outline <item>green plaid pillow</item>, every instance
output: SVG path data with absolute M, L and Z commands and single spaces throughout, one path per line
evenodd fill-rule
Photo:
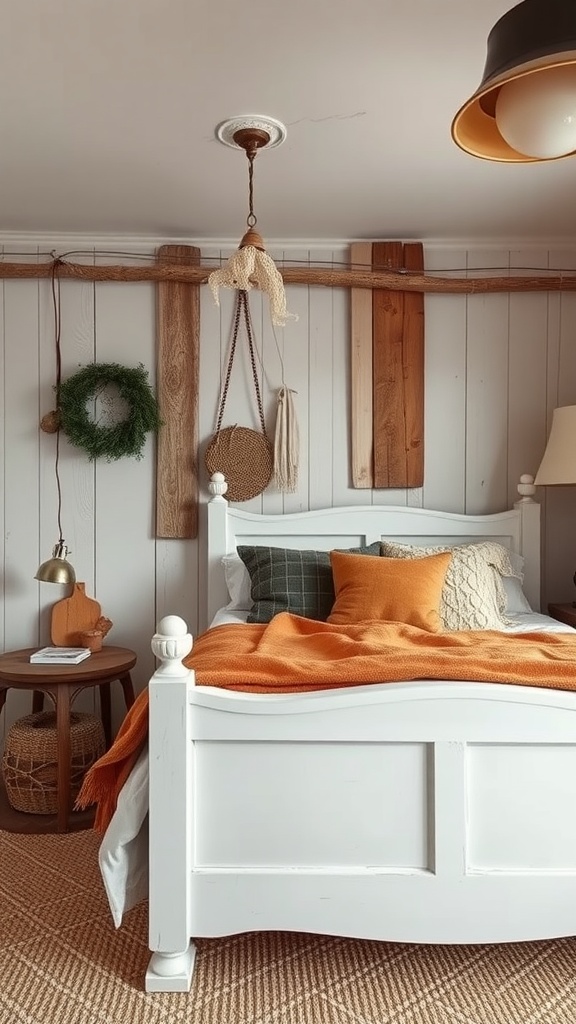
M 317 620 L 326 621 L 335 600 L 335 595 L 329 551 L 324 551 L 289 549 L 259 546 L 238 546 L 237 551 L 247 569 L 251 579 L 251 595 L 253 604 L 247 618 L 249 623 L 267 623 L 278 613 L 285 611 Z M 353 552 L 376 556 L 380 555 L 380 543 L 376 542 L 366 547 L 348 549 Z

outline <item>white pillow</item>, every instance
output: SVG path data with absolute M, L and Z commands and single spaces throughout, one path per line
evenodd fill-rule
M 511 562 L 509 549 L 490 540 L 476 543 L 451 546 L 436 546 L 424 547 L 386 542 L 382 543 L 382 555 L 386 557 L 417 558 L 443 551 L 451 551 L 452 558 L 447 570 L 441 597 L 440 614 L 445 629 L 450 631 L 463 630 L 501 630 L 510 623 L 506 619 L 507 600 L 502 577 L 515 575 Z
M 512 576 L 502 578 L 502 582 L 506 596 L 506 612 L 510 614 L 524 614 L 533 611 L 526 597 L 522 588 L 522 584 L 519 578 Z
M 510 551 L 509 554 L 511 564 L 514 571 L 514 576 L 502 576 L 502 582 L 506 596 L 506 612 L 512 614 L 525 614 L 533 611 L 522 588 L 524 576 L 524 558 L 515 552 Z
M 251 587 L 251 578 L 244 563 L 238 554 L 234 552 L 223 556 L 222 561 L 226 583 L 230 598 L 230 603 L 226 606 L 230 609 L 250 610 L 252 606 Z

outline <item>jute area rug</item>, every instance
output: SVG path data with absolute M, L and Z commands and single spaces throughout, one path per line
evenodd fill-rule
M 192 991 L 187 994 L 145 994 L 142 983 L 148 960 L 146 904 L 133 909 L 120 930 L 113 929 L 97 866 L 97 837 L 89 831 L 63 835 L 19 835 L 0 831 L 0 1024 L 314 1024 L 576 1024 L 576 938 L 501 946 L 414 946 L 285 933 L 250 934 L 222 939 L 200 940 Z

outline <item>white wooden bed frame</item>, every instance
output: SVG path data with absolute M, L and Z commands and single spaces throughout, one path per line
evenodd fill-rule
M 459 682 L 407 682 L 301 694 L 257 695 L 194 686 L 193 674 L 181 665 L 193 642 L 182 620 L 170 615 L 162 621 L 151 645 L 161 663 L 150 682 L 150 872 L 149 937 L 152 954 L 146 978 L 147 991 L 185 991 L 190 987 L 194 960 L 193 937 L 221 936 L 253 930 L 293 930 L 411 943 L 494 943 L 576 934 L 576 693 L 508 685 Z M 369 543 L 382 537 L 424 544 L 496 538 L 526 559 L 525 591 L 535 611 L 540 607 L 540 508 L 528 494 L 510 511 L 488 516 L 467 516 L 412 508 L 363 506 L 283 515 L 253 515 L 229 506 L 216 479 L 208 506 L 208 614 L 228 603 L 220 559 L 240 542 L 327 549 Z

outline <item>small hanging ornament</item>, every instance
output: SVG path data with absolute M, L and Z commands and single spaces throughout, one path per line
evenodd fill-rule
M 276 423 L 274 449 L 274 482 L 279 490 L 288 493 L 293 493 L 297 490 L 299 463 L 299 429 L 291 389 L 282 386 L 278 392 L 277 400 L 278 404 Z
M 211 273 L 208 280 L 215 302 L 219 305 L 219 287 L 227 287 L 247 292 L 255 286 L 269 295 L 270 311 L 272 323 L 277 326 L 284 326 L 289 319 L 298 320 L 297 315 L 288 313 L 283 279 L 274 262 L 265 249 L 262 237 L 254 230 L 257 220 L 253 208 L 253 168 L 254 160 L 259 148 L 267 145 L 270 141 L 270 134 L 262 128 L 254 127 L 248 127 L 237 130 L 232 137 L 235 145 L 245 150 L 249 164 L 249 213 L 247 219 L 247 230 L 242 239 L 238 249 L 228 260 L 224 267 Z

